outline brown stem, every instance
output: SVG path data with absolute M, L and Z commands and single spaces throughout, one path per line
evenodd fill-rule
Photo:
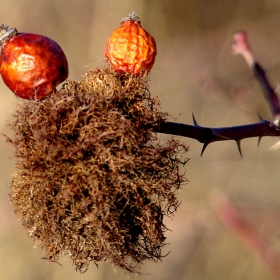
M 161 133 L 182 136 L 195 139 L 200 142 L 204 144 L 201 154 L 202 155 L 208 144 L 213 142 L 220 141 L 232 140 L 236 141 L 239 151 L 242 157 L 240 143 L 242 139 L 254 137 L 259 137 L 259 139 L 264 136 L 280 136 L 280 127 L 276 123 L 272 121 L 262 120 L 258 123 L 251 124 L 238 126 L 215 128 L 203 127 L 198 125 L 194 118 L 194 125 L 190 125 L 181 123 L 169 122 L 162 123 L 160 127 L 155 131 Z

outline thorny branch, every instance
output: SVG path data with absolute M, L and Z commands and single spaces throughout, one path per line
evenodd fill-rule
M 259 142 L 262 136 L 280 136 L 280 105 L 279 100 L 275 92 L 269 82 L 262 67 L 260 65 L 256 60 L 248 41 L 246 32 L 241 31 L 234 34 L 235 41 L 232 46 L 233 52 L 236 54 L 241 54 L 251 69 L 263 89 L 266 98 L 268 102 L 275 121 L 264 120 L 260 118 L 261 122 L 246 125 L 216 128 L 212 128 L 199 126 L 193 116 L 194 125 L 190 125 L 181 123 L 169 122 L 163 123 L 156 132 L 181 136 L 195 139 L 204 144 L 201 152 L 201 156 L 210 143 L 218 141 L 233 140 L 236 142 L 240 155 L 242 156 L 240 143 L 242 139 L 253 137 L 259 137 Z
M 240 141 L 243 139 L 253 137 L 259 137 L 259 142 L 262 136 L 280 136 L 280 127 L 272 121 L 261 120 L 261 122 L 247 125 L 235 126 L 230 127 L 212 128 L 199 126 L 194 119 L 194 126 L 181 123 L 169 122 L 163 123 L 157 132 L 175 135 L 182 136 L 195 139 L 204 144 L 202 149 L 201 154 L 202 155 L 208 145 L 213 142 L 219 141 L 232 140 L 236 141 L 237 146 L 240 154 L 242 156 Z

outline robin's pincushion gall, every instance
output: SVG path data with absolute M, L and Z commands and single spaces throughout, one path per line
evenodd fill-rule
M 6 25 L 1 25 L 0 30 L 1 59 L 0 72 L 4 82 L 17 96 L 26 99 L 41 99 L 48 95 L 51 92 L 68 77 L 68 65 L 66 57 L 60 46 L 53 40 L 45 36 L 29 33 L 17 33 L 17 29 L 10 28 Z
M 121 23 L 120 27 L 113 31 L 113 32 L 109 38 L 105 48 L 105 55 L 108 60 L 110 64 L 116 72 L 124 72 L 134 74 L 143 74 L 150 71 L 154 63 L 157 52 L 156 47 L 156 43 L 154 39 L 141 25 L 140 19 L 135 13 L 131 13 L 129 16 L 124 18 Z

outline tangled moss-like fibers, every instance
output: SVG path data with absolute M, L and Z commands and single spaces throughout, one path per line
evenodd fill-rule
M 150 96 L 147 78 L 116 74 L 107 68 L 88 71 L 80 82 L 66 81 L 61 90 L 53 93 L 41 101 L 21 101 L 10 125 L 14 133 L 13 139 L 9 139 L 15 148 L 16 168 L 12 181 L 10 197 L 18 217 L 27 229 L 35 244 L 45 252 L 47 259 L 57 261 L 61 255 L 67 255 L 78 271 L 85 272 L 91 262 L 107 261 L 130 272 L 139 272 L 140 264 L 145 260 L 157 261 L 162 258 L 162 247 L 166 244 L 164 234 L 167 229 L 163 222 L 163 217 L 172 215 L 179 205 L 176 195 L 184 179 L 178 170 L 181 164 L 180 155 L 188 150 L 183 143 L 173 140 L 162 145 L 154 131 L 168 116 L 160 112 L 158 99 Z

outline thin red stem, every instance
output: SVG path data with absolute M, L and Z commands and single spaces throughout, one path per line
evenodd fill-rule
M 233 52 L 236 54 L 241 54 L 244 58 L 247 63 L 252 70 L 255 76 L 263 90 L 265 98 L 266 98 L 269 104 L 274 120 L 278 120 L 280 117 L 280 103 L 278 97 L 275 92 L 273 88 L 267 78 L 266 74 L 264 70 L 260 65 L 254 55 L 251 47 L 248 41 L 247 34 L 245 31 L 239 31 L 233 35 L 235 41 L 232 46 Z

